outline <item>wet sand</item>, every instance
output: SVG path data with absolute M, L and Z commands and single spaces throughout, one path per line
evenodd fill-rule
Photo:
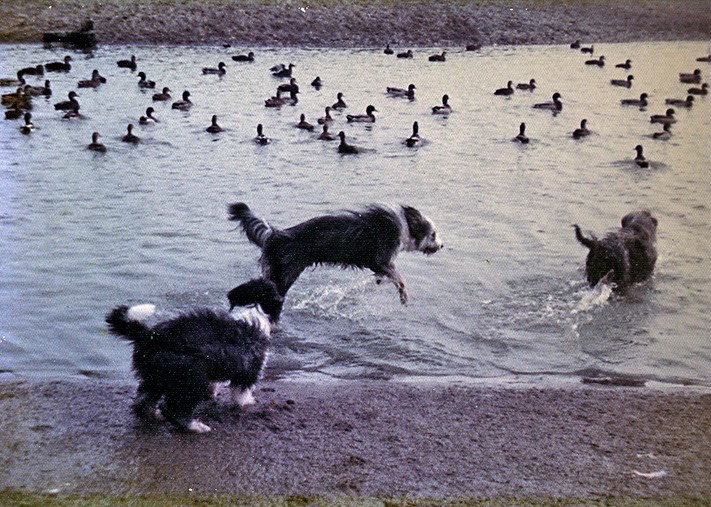
M 666 1 L 662 0 L 580 0 L 561 2 L 550 0 L 520 0 L 505 2 L 495 0 L 435 2 L 420 1 L 400 2 L 385 0 L 328 1 L 322 0 L 280 1 L 220 0 L 207 2 L 192 0 L 178 2 L 167 0 L 3 0 L 0 4 L 0 42 L 41 42 L 42 32 L 75 30 L 88 18 L 93 19 L 99 44 L 230 44 L 240 46 L 382 47 L 387 41 L 397 46 L 462 46 L 468 44 L 558 44 L 580 39 L 585 43 L 660 40 L 703 40 L 711 37 L 711 15 L 707 0 Z
M 199 436 L 177 433 L 165 424 L 152 426 L 136 421 L 129 408 L 135 385 L 88 380 L 55 382 L 0 382 L 0 452 L 5 466 L 0 467 L 0 490 L 70 494 L 234 494 L 242 496 L 335 495 L 388 498 L 461 498 L 514 496 L 543 497 L 638 497 L 711 499 L 711 394 L 697 391 L 614 388 L 583 385 L 550 389 L 452 385 L 418 385 L 389 382 L 346 382 L 322 385 L 278 381 L 261 384 L 256 393 L 258 404 L 243 411 L 222 401 L 205 403 L 199 418 L 213 427 L 213 432 Z

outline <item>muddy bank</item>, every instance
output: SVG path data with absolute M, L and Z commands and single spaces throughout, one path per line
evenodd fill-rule
M 427 2 L 422 1 L 399 3 L 385 0 L 323 1 L 252 2 L 247 0 L 206 2 L 191 0 L 180 2 L 161 0 L 134 1 L 118 0 L 4 0 L 0 5 L 0 42 L 41 42 L 42 32 L 74 30 L 87 18 L 93 19 L 99 42 L 107 44 L 219 44 L 273 46 L 312 46 L 379 47 L 389 41 L 395 45 L 450 46 L 472 44 L 555 44 L 580 39 L 587 43 L 641 40 L 703 40 L 711 37 L 711 17 L 706 0 L 671 2 L 659 0 L 623 1 L 609 0 L 558 2 L 544 0 Z
M 476 386 L 420 386 L 383 382 L 320 385 L 285 382 L 263 383 L 257 392 L 258 404 L 243 412 L 223 403 L 207 403 L 199 416 L 214 429 L 207 435 L 179 435 L 164 425 L 150 426 L 136 422 L 129 410 L 134 385 L 87 381 L 53 383 L 0 382 L 0 452 L 5 466 L 0 467 L 0 489 L 40 492 L 134 494 L 186 493 L 257 495 L 345 495 L 392 497 L 410 496 L 436 498 L 513 495 L 622 496 L 711 498 L 711 395 L 698 392 L 660 392 L 648 389 L 614 389 L 582 386 L 568 389 L 522 389 Z

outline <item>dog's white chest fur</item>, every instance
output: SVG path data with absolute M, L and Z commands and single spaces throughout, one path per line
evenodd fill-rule
M 232 315 L 235 320 L 245 321 L 245 322 L 258 328 L 260 332 L 270 335 L 271 331 L 271 325 L 270 320 L 266 314 L 262 311 L 261 307 L 257 305 L 258 306 L 253 306 L 242 309 L 237 313 L 233 313 Z

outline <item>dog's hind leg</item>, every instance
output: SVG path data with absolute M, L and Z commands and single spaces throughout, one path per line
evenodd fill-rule
M 147 421 L 163 421 L 164 418 L 160 410 L 157 406 L 158 402 L 163 394 L 154 386 L 147 382 L 142 382 L 138 388 L 137 395 L 132 406 L 132 408 L 137 417 Z
M 408 302 L 408 295 L 405 286 L 405 281 L 397 271 L 393 263 L 391 263 L 384 267 L 372 269 L 376 276 L 376 281 L 386 278 L 392 281 L 398 289 L 401 303 L 405 306 Z

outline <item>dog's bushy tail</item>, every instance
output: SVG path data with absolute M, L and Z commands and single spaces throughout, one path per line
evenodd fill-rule
M 133 307 L 121 306 L 115 308 L 107 315 L 105 320 L 109 327 L 109 331 L 118 336 L 133 342 L 140 341 L 150 329 L 141 321 L 154 313 L 155 309 L 154 305 L 138 305 Z
M 240 222 L 248 240 L 257 246 L 263 248 L 266 241 L 273 233 L 274 231 L 268 223 L 255 215 L 247 205 L 243 203 L 233 203 L 228 206 L 229 220 Z
M 582 244 L 591 250 L 594 249 L 597 243 L 597 239 L 593 236 L 589 238 L 584 237 L 580 228 L 576 223 L 573 226 L 575 230 L 576 239 Z

